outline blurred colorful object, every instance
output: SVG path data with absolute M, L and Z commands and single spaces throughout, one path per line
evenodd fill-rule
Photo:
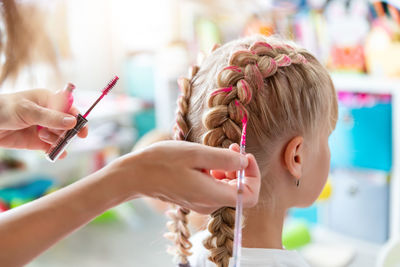
M 391 77 L 400 77 L 400 61 L 394 59 L 400 58 L 400 17 L 399 10 L 394 6 L 390 4 L 386 4 L 386 9 L 381 1 L 374 1 L 374 9 L 377 18 L 373 22 L 371 30 L 366 41 L 365 49 L 367 70 L 372 74 Z M 387 14 L 386 10 L 390 11 Z
M 369 73 L 382 76 L 395 77 L 400 77 L 400 61 L 393 59 L 400 58 L 400 42 L 393 40 L 391 34 L 386 29 L 381 26 L 375 26 L 371 31 L 366 42 L 365 52 L 366 54 L 366 63 L 367 69 Z
M 5 211 L 9 209 L 7 205 L 7 204 L 2 201 L 0 201 L 0 213 Z
M 152 130 L 156 127 L 155 114 L 155 110 L 152 108 L 148 108 L 136 113 L 133 118 L 135 127 L 138 133 L 138 137 L 136 138 L 140 138 L 143 136 L 148 132 Z
M 108 210 L 94 219 L 93 221 L 92 219 L 92 223 L 108 223 L 110 222 L 117 221 L 119 218 L 118 212 L 114 209 L 109 209 L 111 210 Z
M 201 18 L 196 21 L 196 29 L 197 35 L 199 39 L 200 51 L 206 52 L 210 51 L 215 44 L 220 43 L 221 43 L 221 34 L 217 24 L 210 20 L 203 18 Z
M 50 194 L 58 190 L 60 188 L 56 186 L 52 186 L 48 188 L 44 194 L 46 194 L 44 195 Z
M 325 11 L 325 15 L 327 19 L 329 36 L 330 49 L 329 54 L 328 67 L 334 71 L 357 72 L 365 72 L 364 41 L 369 31 L 369 23 L 367 19 L 368 15 L 368 5 L 367 1 L 357 0 L 351 1 L 330 1 L 327 5 Z
M 318 209 L 316 204 L 306 208 L 293 208 L 289 210 L 289 216 L 294 219 L 300 219 L 303 221 L 305 221 L 310 224 L 313 225 L 318 223 Z
M 243 35 L 246 36 L 250 36 L 256 34 L 261 34 L 267 36 L 274 34 L 274 25 L 263 20 L 256 15 L 253 15 L 253 16 L 249 18 L 244 29 Z
M 7 151 L 2 151 L 4 152 L 0 153 L 0 172 L 4 171 L 13 170 L 20 170 L 25 168 L 26 167 L 24 163 L 16 158 L 11 154 L 7 153 Z
M 35 199 L 40 197 L 45 194 L 46 191 L 53 185 L 53 181 L 49 179 L 45 179 L 41 177 L 37 179 L 34 179 L 32 182 L 13 187 L 0 189 L 0 199 L 7 203 L 11 203 L 14 199 L 22 200 Z
M 339 93 L 338 91 L 338 97 L 340 104 L 346 107 L 352 108 L 371 107 L 375 106 L 377 104 L 390 104 L 391 102 L 391 95 L 387 94 L 372 94 L 364 93 L 344 92 L 340 91 Z
M 355 72 L 365 72 L 365 65 L 364 50 L 363 46 L 359 44 L 354 46 L 333 46 L 331 52 L 331 62 L 329 63 L 329 67 L 334 70 L 346 71 Z
M 324 201 L 330 198 L 330 197 L 332 193 L 332 184 L 330 179 L 328 178 L 327 182 L 324 187 L 323 190 L 318 198 L 318 201 Z
M 387 95 L 378 96 L 367 94 L 339 94 L 339 115 L 337 125 L 329 140 L 331 149 L 331 164 L 332 168 L 361 168 L 365 169 L 389 171 L 392 169 L 392 107 L 390 99 Z
M 293 221 L 295 222 L 291 222 L 288 226 L 284 228 L 282 239 L 282 242 L 285 249 L 292 250 L 300 248 L 310 243 L 311 241 L 311 236 L 307 223 L 303 221 Z
M 27 203 L 33 200 L 32 198 L 23 198 L 25 199 L 17 198 L 13 198 L 12 200 L 11 198 L 10 205 L 10 209 L 12 209 Z

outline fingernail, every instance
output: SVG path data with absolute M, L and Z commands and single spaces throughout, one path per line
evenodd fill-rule
M 240 156 L 240 162 L 241 168 L 246 168 L 248 165 L 248 161 L 247 157 L 243 156 Z
M 73 117 L 64 117 L 63 122 L 64 125 L 70 125 L 75 122 L 75 118 Z
M 230 145 L 229 148 L 230 149 L 232 149 L 238 144 L 234 143 Z
M 48 140 L 49 138 L 49 133 L 45 131 L 41 131 L 39 134 L 40 138 L 43 139 L 44 139 Z

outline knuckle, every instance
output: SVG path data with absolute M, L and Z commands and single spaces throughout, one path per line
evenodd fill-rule
M 188 152 L 187 156 L 192 159 L 193 162 L 198 163 L 202 158 L 201 154 L 197 151 L 196 150 L 191 148 L 191 149 L 188 150 Z
M 25 99 L 20 100 L 17 104 L 16 109 L 17 112 L 24 113 L 29 112 L 32 106 L 32 103 L 29 101 Z
M 15 111 L 17 115 L 25 121 L 26 120 L 30 117 L 33 115 L 35 115 L 36 110 L 33 107 L 32 103 L 29 101 L 25 99 L 21 99 L 23 100 L 18 101 L 17 105 L 16 103 Z M 29 113 L 31 116 L 27 116 Z
M 164 159 L 167 157 L 163 155 L 166 153 L 164 152 L 166 151 L 156 144 L 153 144 L 141 150 L 140 152 L 143 156 L 144 159 L 151 161 L 155 161 L 160 159 Z
M 180 145 L 175 151 L 176 156 L 180 159 L 184 161 L 188 160 L 192 162 L 197 161 L 199 158 L 199 152 L 197 148 L 191 144 L 183 143 L 185 144 L 177 144 Z

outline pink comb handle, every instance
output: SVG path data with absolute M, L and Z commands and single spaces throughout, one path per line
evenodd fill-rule
M 242 224 L 243 204 L 243 200 L 244 180 L 245 174 L 244 169 L 240 169 L 242 170 L 237 171 L 237 195 L 236 206 L 235 221 L 234 236 L 233 259 L 234 267 L 240 267 L 241 252 L 242 242 Z M 247 125 L 248 121 L 247 114 L 241 110 L 242 118 L 242 133 L 240 147 L 240 154 L 245 155 L 246 138 L 247 130 Z M 236 102 L 236 105 L 239 106 L 239 102 Z

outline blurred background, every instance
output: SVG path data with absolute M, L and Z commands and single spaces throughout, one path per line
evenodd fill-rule
M 31 47 L 51 56 L 38 56 L 35 62 L 23 68 L 17 78 L 7 80 L 0 89 L 4 92 L 37 88 L 62 89 L 69 80 L 76 85 L 75 103 L 83 112 L 95 99 L 100 89 L 116 74 L 121 78 L 115 89 L 94 111 L 89 120 L 90 134 L 86 141 L 76 140 L 69 147 L 67 159 L 51 163 L 46 161 L 43 153 L 0 149 L 0 211 L 5 211 L 54 191 L 100 168 L 118 156 L 130 151 L 140 138 L 150 131 L 158 129 L 140 143 L 140 147 L 160 139 L 167 139 L 174 122 L 175 102 L 179 92 L 176 82 L 177 78 L 187 74 L 188 68 L 206 55 L 215 43 L 223 43 L 239 37 L 254 34 L 276 35 L 293 40 L 313 52 L 330 71 L 339 96 L 340 108 L 338 125 L 331 138 L 332 168 L 328 183 L 318 201 L 308 209 L 294 209 L 289 212 L 283 238 L 285 248 L 299 250 L 310 264 L 317 267 L 339 267 L 400 266 L 392 264 L 400 261 L 400 111 L 400 1 L 338 0 L 111 0 L 27 0 L 18 2 L 21 11 L 40 35 Z M 28 266 L 173 266 L 172 259 L 166 252 L 167 243 L 162 236 L 165 231 L 164 206 L 159 203 L 140 200 L 124 204 L 105 213 L 36 259 Z M 197 225 L 202 225 L 201 217 Z

